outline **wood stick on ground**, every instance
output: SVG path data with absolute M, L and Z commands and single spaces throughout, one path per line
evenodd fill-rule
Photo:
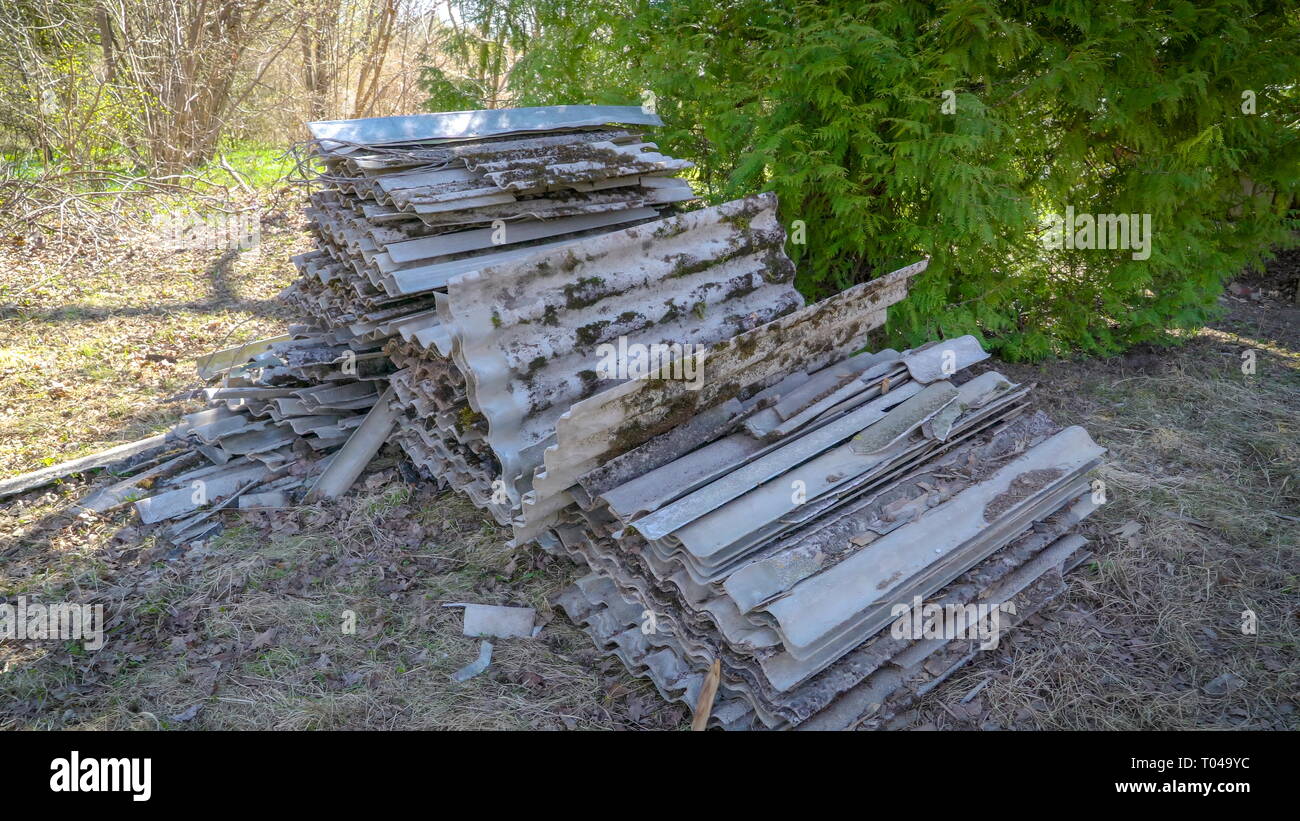
M 691 727 L 692 731 L 702 731 L 706 729 L 711 713 L 720 681 L 720 659 L 715 659 L 706 677 L 698 699 Z

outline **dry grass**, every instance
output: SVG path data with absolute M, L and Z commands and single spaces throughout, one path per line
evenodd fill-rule
M 646 686 L 599 662 L 585 635 L 554 615 L 546 598 L 571 580 L 573 568 L 537 551 L 506 548 L 504 533 L 458 496 L 400 483 L 389 469 L 370 482 L 374 487 L 333 504 L 272 513 L 249 513 L 204 548 L 177 551 L 130 531 L 119 537 L 108 530 L 75 522 L 10 545 L 0 595 L 105 604 L 109 628 L 106 648 L 88 656 L 75 644 L 0 648 L 0 728 L 387 729 L 539 729 L 678 726 L 683 712 L 652 699 Z M 546 625 L 538 639 L 496 640 L 492 664 L 486 673 L 457 685 L 449 676 L 477 655 L 477 640 L 460 636 L 460 611 L 440 605 L 465 600 L 536 607 Z M 345 632 L 348 610 L 355 614 L 355 632 Z M 74 534 L 90 530 L 92 538 L 78 543 Z M 637 700 L 633 723 L 628 700 Z
M 921 705 L 917 722 L 923 726 L 1083 729 L 1297 728 L 1296 693 L 1300 691 L 1300 631 L 1296 610 L 1300 550 L 1300 309 L 1237 304 L 1228 318 L 1176 350 L 1137 352 L 1113 361 L 1056 362 L 1034 367 L 999 367 L 1016 378 L 1039 381 L 1038 398 L 1059 423 L 1084 425 L 1109 452 L 1101 472 L 1110 500 L 1086 527 L 1098 555 L 1071 575 L 1068 593 L 1030 621 L 1037 629 L 1016 631 L 1000 651 L 984 654 Z M 1243 375 L 1241 353 L 1246 347 L 1256 351 L 1256 375 Z M 1241 626 L 1245 609 L 1257 614 L 1258 634 L 1244 636 Z M 993 680 L 966 706 L 960 699 L 990 675 Z M 1224 675 L 1233 676 L 1229 693 L 1209 684 Z
M 167 250 L 123 242 L 106 259 L 74 258 L 64 267 L 62 251 L 36 252 L 14 243 L 0 243 L 0 476 L 27 471 L 151 435 L 202 404 L 187 397 L 199 386 L 193 358 L 219 348 L 282 332 L 285 318 L 274 297 L 295 275 L 288 257 L 305 249 L 308 244 L 300 229 L 277 211 L 270 211 L 260 246 L 250 250 Z

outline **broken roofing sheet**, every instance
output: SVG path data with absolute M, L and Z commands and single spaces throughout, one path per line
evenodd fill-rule
M 654 344 L 709 347 L 798 309 L 804 302 L 793 286 L 793 266 L 783 252 L 784 232 L 776 219 L 775 196 L 762 195 L 587 239 L 564 249 L 536 254 L 520 262 L 456 277 L 439 309 L 452 340 L 452 357 L 468 379 L 470 407 L 487 417 L 488 440 L 501 463 L 508 493 L 518 477 L 530 477 L 553 435 L 556 419 L 576 401 L 621 381 L 595 371 L 602 344 Z
M 96 493 L 81 502 L 83 508 L 100 512 L 135 498 L 135 508 L 144 524 L 168 523 L 167 536 L 178 545 L 201 537 L 221 526 L 215 513 L 237 502 L 241 508 L 288 503 L 287 492 L 304 488 L 318 472 L 333 475 L 328 468 L 345 442 L 355 451 L 353 433 L 364 428 L 371 409 L 379 403 L 392 366 L 369 343 L 354 339 L 342 344 L 330 336 L 298 333 L 237 347 L 234 354 L 206 357 L 198 364 L 221 383 L 204 391 L 211 407 L 185 417 L 168 435 L 169 440 L 185 446 L 189 452 L 156 471 L 146 471 Z M 361 458 L 358 473 L 374 452 Z M 153 491 L 140 499 L 143 488 Z

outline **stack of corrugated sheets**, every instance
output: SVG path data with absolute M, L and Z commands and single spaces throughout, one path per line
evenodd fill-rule
M 589 572 L 556 600 L 598 643 L 669 697 L 710 712 L 712 725 L 737 728 L 889 726 L 901 710 L 1062 589 L 1062 576 L 1087 553 L 1074 528 L 1097 506 L 1087 478 L 1103 453 L 1080 427 L 1062 429 L 1030 406 L 1030 390 L 989 369 L 975 337 L 941 340 L 913 350 L 865 352 L 869 336 L 926 266 L 923 260 L 808 306 L 797 293 L 773 194 L 679 212 L 693 194 L 678 174 L 690 165 L 662 154 L 642 134 L 659 119 L 633 107 L 569 106 L 311 124 L 318 170 L 308 212 L 317 247 L 294 260 L 302 276 L 283 294 L 306 324 L 213 391 L 214 409 L 186 420 L 183 431 L 222 471 L 259 470 L 274 481 L 303 449 L 336 447 L 368 412 L 430 477 L 452 485 L 513 529 L 516 544 L 534 542 L 587 566 Z M 961 617 L 940 624 L 909 615 L 921 601 Z M 627 359 L 652 348 L 663 355 L 651 365 L 629 371 Z M 717 675 L 717 696 L 696 704 Z M 207 520 L 185 521 L 187 535 Z M 163 503 L 144 499 L 142 514 Z

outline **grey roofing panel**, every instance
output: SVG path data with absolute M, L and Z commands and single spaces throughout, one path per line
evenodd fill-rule
M 879 422 L 863 430 L 853 438 L 852 450 L 859 455 L 871 455 L 885 450 L 898 442 L 947 407 L 955 405 L 959 397 L 959 391 L 945 380 L 924 386 L 923 390 Z
M 952 501 L 933 510 L 915 522 L 888 535 L 872 545 L 872 549 L 857 554 L 820 575 L 797 585 L 790 595 L 767 606 L 787 638 L 787 646 L 809 647 L 854 617 L 865 605 L 894 601 L 894 582 L 920 571 L 947 550 L 951 550 L 997 521 L 1001 506 L 1014 504 L 1027 493 L 1021 486 L 1041 485 L 1098 457 L 1103 452 L 1080 427 L 1067 428 L 1003 468 L 990 480 L 962 493 Z
M 242 461 L 237 464 L 232 461 L 224 471 L 206 477 L 202 480 L 205 496 L 197 494 L 194 488 L 186 487 L 166 491 L 136 501 L 134 505 L 143 523 L 150 524 L 184 515 L 198 509 L 209 499 L 214 499 L 233 493 L 243 484 L 262 479 L 271 472 L 261 465 Z
M 446 287 L 453 278 L 464 274 L 531 258 L 542 251 L 558 248 L 583 241 L 583 238 L 564 238 L 539 245 L 518 248 L 505 246 L 488 254 L 426 265 L 421 267 L 399 270 L 392 274 L 395 294 L 406 295 Z
M 906 353 L 901 360 L 913 378 L 926 383 L 945 378 L 968 366 L 989 358 L 989 354 L 985 352 L 973 334 L 946 340 L 937 340 Z
M 648 543 L 650 548 L 703 584 L 716 582 L 737 571 L 738 565 L 771 551 L 763 545 L 794 528 L 798 528 L 868 493 L 875 499 L 882 493 L 892 496 L 901 483 L 898 477 L 941 464 L 964 473 L 961 463 L 951 461 L 963 450 L 970 459 L 976 456 L 961 444 L 991 425 L 1017 417 L 1023 408 L 1024 391 L 1012 392 L 982 408 L 961 415 L 953 436 L 946 443 L 923 429 L 886 453 L 859 456 L 847 444 L 830 449 L 841 436 L 817 438 L 816 434 L 833 430 L 834 424 L 822 429 L 808 428 L 791 441 L 783 440 L 738 460 L 720 452 L 719 475 L 746 476 L 753 481 L 736 482 L 732 490 L 741 492 L 726 504 L 696 520 L 679 519 L 685 524 L 669 538 Z M 716 450 L 716 442 L 664 468 L 666 491 L 688 504 L 694 504 L 692 485 L 672 485 L 671 473 L 678 464 L 686 476 L 695 457 Z M 792 567 L 809 567 L 811 573 L 838 560 L 845 547 L 818 540 L 810 555 L 795 558 Z M 892 508 L 885 518 L 902 526 L 912 514 L 905 508 Z M 795 480 L 803 482 L 802 503 L 791 496 Z M 621 503 L 626 510 L 648 507 L 643 501 L 634 499 Z M 909 495 L 930 498 L 932 493 L 912 485 Z M 858 537 L 870 529 L 887 533 L 869 524 L 844 538 Z M 757 475 L 751 470 L 775 459 L 781 460 Z M 785 472 L 760 484 L 758 478 L 776 470 Z M 1039 439 L 1037 432 L 1021 425 L 1020 432 Z M 996 449 L 986 458 L 998 458 L 1009 451 Z M 890 411 L 891 415 L 902 414 L 905 406 Z M 951 488 L 949 478 L 935 483 Z M 747 438 L 739 434 L 720 442 Z M 915 390 L 918 383 L 910 382 L 903 386 Z M 617 509 L 612 509 L 625 522 L 629 520 Z M 953 447 L 960 448 L 954 454 L 943 453 Z M 641 520 L 632 522 L 633 529 L 639 529 Z M 853 421 L 853 413 L 839 421 Z M 801 572 L 791 583 L 809 574 Z M 709 487 L 702 496 L 717 492 Z M 778 574 L 788 579 L 788 569 Z M 797 454 L 792 460 L 784 453 Z
M 524 506 L 525 520 L 533 528 L 550 513 L 543 498 L 571 486 L 593 463 L 610 459 L 666 431 L 692 407 L 697 414 L 733 397 L 740 388 L 774 382 L 783 375 L 808 367 L 817 368 L 842 359 L 863 344 L 866 333 L 884 323 L 887 307 L 905 298 L 911 278 L 925 270 L 929 260 L 922 260 L 711 346 L 704 366 L 707 377 L 699 390 L 689 391 L 682 382 L 670 380 L 632 380 L 575 403 L 555 421 L 556 445 L 544 451 L 545 467 L 534 483 L 534 507 Z
M 865 457 L 852 453 L 851 447 L 842 446 L 788 473 L 782 480 L 788 487 L 796 480 L 805 482 L 807 500 L 798 505 L 789 505 L 790 493 L 775 496 L 775 502 L 765 507 L 760 505 L 763 495 L 774 496 L 768 489 L 759 487 L 727 508 L 708 516 L 729 529 L 728 543 L 712 551 L 706 558 L 696 558 L 693 552 L 665 553 L 677 559 L 688 575 L 702 583 L 717 582 L 737 572 L 742 564 L 777 552 L 782 535 L 810 526 L 842 508 L 856 508 L 861 499 L 889 501 L 889 509 L 875 512 L 854 535 L 871 539 L 907 523 L 932 502 L 939 503 L 943 498 L 912 484 L 912 476 L 934 464 L 958 467 L 946 459 L 944 451 L 955 445 L 969 457 L 971 451 L 959 448 L 965 440 L 980 436 L 984 429 L 1019 416 L 1024 405 L 1007 403 L 964 420 L 962 433 L 947 444 L 931 437 L 917 437 L 886 455 Z M 694 542 L 699 552 L 708 531 L 701 532 L 704 521 L 685 528 L 672 538 L 654 544 L 656 550 Z M 828 567 L 857 551 L 851 542 L 830 543 L 817 559 L 816 567 Z M 952 483 L 945 480 L 942 484 L 951 492 Z M 899 497 L 900 491 L 910 494 L 910 498 Z M 809 471 L 821 467 L 820 475 Z M 744 510 L 756 511 L 746 517 Z
M 1068 476 L 1063 478 L 1055 495 L 1044 496 L 1032 507 L 1023 504 L 1013 520 L 999 516 L 999 528 L 990 528 L 981 539 L 970 543 L 960 555 L 962 561 L 978 561 L 986 550 L 994 550 L 1005 544 L 1027 526 L 1035 517 L 1048 514 L 1078 495 L 1087 486 Z M 657 567 L 653 559 L 653 554 L 638 548 L 624 537 L 622 543 L 631 545 L 633 553 L 623 554 L 629 557 L 639 556 L 638 565 L 652 570 L 659 583 L 669 582 L 678 588 L 686 599 L 695 602 L 691 607 L 698 608 L 701 614 L 707 612 L 727 643 L 738 641 L 751 643 L 757 639 L 743 639 L 747 633 L 735 605 L 721 599 L 703 600 L 700 593 L 692 592 L 692 585 L 679 574 L 669 577 L 672 572 L 668 566 Z M 825 667 L 873 631 L 864 629 L 860 631 L 846 633 L 838 644 L 829 645 L 803 660 L 783 653 L 761 663 L 761 675 L 765 681 L 769 673 L 774 677 L 772 685 L 789 689 Z M 1011 386 L 1002 378 L 995 375 L 987 378 L 980 377 L 968 382 L 958 391 L 963 407 L 986 407 L 988 412 L 1003 413 L 997 410 L 998 406 L 1011 408 L 1010 412 L 1016 412 L 1014 407 L 1007 405 L 1008 400 L 1023 395 L 1023 391 L 1008 390 Z M 1023 434 L 1003 439 L 1004 444 L 988 455 L 999 462 L 997 456 L 1002 453 L 1011 454 L 1015 452 Z M 935 580 L 929 583 L 943 584 L 945 576 L 935 574 L 951 573 L 953 578 L 962 571 L 961 565 L 953 565 L 953 569 L 927 571 Z M 948 464 L 954 465 L 968 465 L 970 452 L 954 452 Z M 729 528 L 738 534 L 749 527 L 742 521 L 738 526 Z M 1036 426 L 1031 424 L 1024 428 L 1025 433 L 1035 437 Z M 636 578 L 622 573 L 620 584 L 631 582 Z M 697 452 L 703 453 L 711 450 L 715 446 L 707 445 Z M 973 481 L 977 484 L 985 481 L 982 473 Z M 1062 524 L 1067 527 L 1078 521 L 1077 517 Z M 939 465 L 940 472 L 945 473 L 952 468 Z M 632 499 L 632 511 L 641 505 Z M 605 571 L 614 567 L 607 564 L 600 565 Z M 758 636 L 750 626 L 747 635 Z M 887 494 L 879 504 L 887 503 L 890 498 Z M 821 548 L 835 550 L 828 543 Z M 821 572 L 815 566 L 811 569 L 814 574 Z M 731 459 L 743 458 L 743 454 L 738 454 Z M 757 493 L 762 486 L 751 491 Z M 587 552 L 583 549 L 582 555 L 587 556 Z M 792 693 L 798 692 L 799 688 L 795 688 Z M 982 464 L 978 459 L 974 464 Z M 917 458 L 926 459 L 930 458 L 923 456 Z
M 763 673 L 772 686 L 783 691 L 791 690 L 834 663 L 865 638 L 886 628 L 891 621 L 889 604 L 858 611 L 848 622 L 819 638 L 816 644 L 798 648 L 798 653 L 792 652 L 790 639 L 785 640 L 786 651 L 762 660 Z M 964 545 L 955 554 L 968 568 L 1002 548 L 1019 534 L 1026 532 L 1036 519 L 1051 515 L 1089 491 L 1087 482 L 1080 478 L 1073 483 L 1059 486 L 1052 494 L 1037 501 L 1033 509 L 1019 515 L 1015 519 L 1001 522 L 981 538 Z M 931 574 L 908 586 L 909 594 L 899 596 L 903 603 L 911 603 L 915 594 L 927 599 L 945 583 L 944 579 Z M 962 566 L 957 566 L 946 579 L 956 578 L 962 571 Z M 935 564 L 942 571 L 950 565 Z
M 245 343 L 231 348 L 213 352 L 196 360 L 199 377 L 205 381 L 209 381 L 224 372 L 249 359 L 270 349 L 276 344 L 288 341 L 287 335 L 273 337 Z
M 620 129 L 548 132 L 539 136 L 525 136 L 517 135 L 397 149 L 387 148 L 370 151 L 364 149 L 351 153 L 331 170 L 355 176 L 383 174 L 414 168 L 440 166 L 457 162 L 490 163 L 503 158 L 531 158 L 552 147 L 585 142 L 608 142 L 625 143 L 637 141 L 641 135 L 636 132 Z
M 709 513 L 687 523 L 674 533 L 674 538 L 693 555 L 714 564 L 724 557 L 724 552 L 734 552 L 738 542 L 741 548 L 755 540 L 749 536 L 761 527 L 779 529 L 776 523 L 800 515 L 806 502 L 831 494 L 870 470 L 886 467 L 894 460 L 890 454 L 876 452 L 861 454 L 850 444 L 820 452 L 812 459 L 791 468 L 768 483 L 757 485 Z M 937 383 L 868 426 L 864 432 L 868 432 L 901 416 L 907 424 L 920 426 L 911 402 L 924 399 L 926 393 L 948 383 Z M 804 497 L 800 501 L 791 492 L 797 481 Z
M 751 462 L 693 493 L 636 521 L 632 526 L 647 539 L 661 539 L 790 469 L 809 460 L 887 416 L 895 405 L 905 404 L 923 388 L 917 383 L 908 383 L 839 420 Z
M 1022 416 L 994 433 L 979 434 L 971 441 L 932 458 L 905 477 L 835 509 L 750 555 L 750 561 L 729 574 L 721 586 L 745 613 L 791 589 L 795 584 L 876 543 L 882 536 L 912 520 L 919 511 L 981 481 L 985 472 L 991 474 L 996 464 L 1021 449 L 1045 438 L 1052 427 L 1043 416 Z
M 890 699 L 909 695 L 908 682 L 933 682 L 936 678 L 920 664 L 945 649 L 963 653 L 968 640 L 913 640 L 894 638 L 886 631 L 859 646 L 836 665 L 785 694 L 763 686 L 754 661 L 723 650 L 723 688 L 750 703 L 765 727 L 784 728 L 813 718 L 813 726 L 827 728 L 846 727 Z M 625 574 L 614 580 L 603 571 L 612 566 L 601 560 L 597 574 L 578 580 L 579 595 L 570 589 L 556 598 L 575 623 L 585 624 L 598 647 L 619 644 L 614 652 L 635 675 L 649 676 L 662 691 L 661 672 L 706 669 L 719 652 L 706 638 L 708 631 L 695 628 L 681 605 L 647 591 L 630 590 L 623 583 L 632 579 Z M 1043 581 L 1054 592 L 1060 590 L 1060 574 L 1076 563 L 1060 555 L 1061 536 L 1077 518 L 1028 532 L 1007 548 L 1005 554 L 989 559 L 953 582 L 938 595 L 935 603 L 962 605 L 978 600 L 998 603 L 1016 595 L 1016 613 L 1023 617 L 1034 611 L 1044 598 L 1024 599 L 1020 591 L 1040 589 Z M 615 639 L 612 625 L 591 623 L 591 612 L 605 602 L 617 608 L 631 624 L 637 624 L 644 609 L 653 609 L 659 617 L 657 629 L 631 647 Z M 641 656 L 652 649 L 660 653 L 669 650 L 677 660 L 667 667 L 646 664 Z M 1068 543 L 1077 550 L 1079 540 L 1071 538 Z
M 619 456 L 580 478 L 580 485 L 588 494 L 599 493 L 601 498 L 621 520 L 627 521 L 658 508 L 682 492 L 707 481 L 727 466 L 738 463 L 761 446 L 759 442 L 743 435 L 717 436 L 735 424 L 741 402 L 729 400 L 665 434 L 670 440 L 701 433 L 710 438 L 686 439 L 693 449 L 684 454 L 672 441 L 666 458 L 657 454 L 638 454 L 639 448 Z M 608 483 L 617 477 L 623 480 L 612 486 Z M 626 461 L 628 468 L 620 470 Z
M 495 219 L 510 219 L 526 216 L 542 219 L 619 210 L 625 208 L 664 205 L 697 199 L 687 181 L 674 177 L 641 177 L 640 185 L 590 192 L 564 190 L 501 205 L 488 205 L 456 211 L 441 212 L 436 214 L 422 213 L 418 216 L 425 223 L 434 226 L 444 226 L 487 223 Z
M 747 612 L 804 579 L 872 544 L 875 540 L 912 520 L 930 506 L 985 478 L 1004 459 L 1046 437 L 1053 426 L 1038 414 L 1022 415 L 1023 391 L 1019 401 L 1013 400 L 973 412 L 962 419 L 959 432 L 946 443 L 931 441 L 917 453 L 905 452 L 885 472 L 873 471 L 820 498 L 812 498 L 794 515 L 786 517 L 787 527 L 773 529 L 778 539 L 745 556 L 749 563 L 739 568 L 733 563 L 724 590 Z M 794 530 L 787 538 L 780 533 Z
M 488 417 L 490 441 L 502 463 L 508 487 L 517 476 L 530 477 L 554 431 L 555 420 L 577 400 L 599 388 L 597 345 L 625 337 L 628 343 L 712 345 L 799 308 L 804 302 L 792 286 L 793 266 L 783 252 L 784 232 L 776 218 L 776 196 L 765 194 L 585 239 L 502 266 L 474 271 L 452 279 L 440 310 L 453 339 L 453 357 L 469 381 L 471 406 Z
M 665 700 L 678 700 L 694 711 L 707 663 L 695 663 L 673 637 L 658 631 L 651 635 L 643 634 L 640 627 L 645 604 L 629 598 L 607 579 L 597 574 L 588 574 L 557 595 L 555 601 L 574 623 L 583 625 L 598 647 L 608 647 L 633 674 L 647 676 Z M 742 694 L 722 684 L 719 688 L 711 713 L 710 725 L 734 729 L 748 729 L 753 718 L 751 710 Z
M 393 263 L 406 264 L 455 253 L 474 251 L 502 244 L 522 242 L 613 225 L 624 222 L 656 218 L 659 214 L 652 208 L 628 208 L 616 212 L 560 218 L 549 220 L 529 220 L 507 223 L 497 228 L 474 229 L 430 237 L 425 237 L 388 244 L 384 250 Z
M 970 641 L 935 638 L 917 641 L 895 655 L 891 662 L 856 684 L 837 693 L 833 702 L 799 724 L 799 729 L 818 730 L 850 729 L 860 726 L 863 719 L 874 719 L 874 726 L 880 727 L 891 712 L 885 705 L 893 702 L 903 708 L 909 706 L 905 699 L 928 691 L 974 657 L 977 651 L 968 648 Z M 1000 632 L 1016 627 L 1064 590 L 1060 577 L 1072 566 L 1074 557 L 1085 554 L 1086 540 L 1073 534 L 1059 538 L 1027 562 L 980 592 L 980 602 L 993 608 L 1009 601 L 1016 605 L 1003 611 Z M 931 660 L 945 657 L 957 660 L 939 667 L 942 671 L 937 675 L 929 671 L 937 667 Z M 940 604 L 960 606 L 971 602 L 950 596 Z
M 541 107 L 434 113 L 348 120 L 308 122 L 308 129 L 315 139 L 374 145 L 442 140 L 481 138 L 515 133 L 593 127 L 610 124 L 659 126 L 663 124 L 659 117 L 636 106 L 580 105 L 562 105 Z
M 783 422 L 796 420 L 804 414 L 812 413 L 806 418 L 814 418 L 818 412 L 826 410 L 835 403 L 830 400 L 846 388 L 858 390 L 895 369 L 899 354 L 890 348 L 879 352 L 854 356 L 820 371 L 799 387 L 781 396 L 771 410 Z

